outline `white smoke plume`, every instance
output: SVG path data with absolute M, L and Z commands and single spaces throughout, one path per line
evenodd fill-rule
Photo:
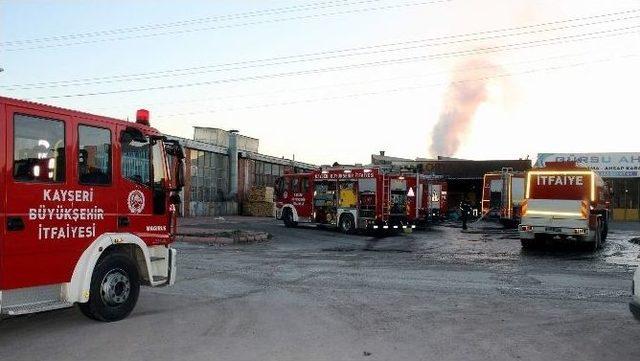
M 467 135 L 469 128 L 478 109 L 488 98 L 488 85 L 491 80 L 491 76 L 499 72 L 501 68 L 485 58 L 471 58 L 463 61 L 455 67 L 442 107 L 439 118 L 432 131 L 430 151 L 433 156 L 443 156 L 450 157 L 455 155 Z

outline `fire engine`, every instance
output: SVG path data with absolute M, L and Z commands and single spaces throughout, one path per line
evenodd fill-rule
M 0 136 L 4 145 L 0 159 L 0 188 L 5 196 L 0 203 L 0 216 L 3 224 L 0 241 L 0 316 L 11 316 L 69 307 L 78 304 L 82 314 L 99 321 L 115 321 L 125 318 L 133 309 L 137 301 L 140 285 L 161 286 L 174 284 L 176 275 L 176 251 L 171 246 L 176 228 L 175 205 L 180 202 L 179 192 L 183 184 L 183 152 L 177 143 L 169 141 L 149 125 L 149 111 L 142 109 L 138 111 L 135 123 L 24 101 L 0 97 Z
M 523 248 L 530 248 L 549 240 L 560 239 L 573 239 L 580 242 L 587 242 L 594 251 L 606 240 L 610 215 L 609 189 L 601 178 L 593 171 L 570 162 L 548 162 L 545 168 L 535 169 L 527 172 L 526 191 L 525 200 L 522 206 L 522 216 L 519 232 Z
M 404 175 L 407 180 L 407 185 L 409 189 L 408 194 L 415 194 L 415 198 L 409 197 L 409 206 L 408 215 L 412 224 L 419 226 L 425 226 L 434 222 L 442 221 L 446 213 L 447 201 L 447 183 L 441 176 L 427 175 L 416 173 L 406 173 Z
M 409 188 L 407 176 L 386 171 L 379 167 L 366 168 L 358 167 L 333 167 L 307 173 L 287 174 L 279 178 L 276 183 L 276 218 L 283 221 L 286 227 L 293 227 L 300 223 L 306 223 L 336 227 L 347 234 L 359 230 L 386 230 L 416 228 L 410 222 L 408 214 L 410 202 L 415 202 L 415 190 Z
M 506 227 L 515 227 L 520 223 L 521 211 L 521 205 L 524 200 L 525 184 L 525 176 L 524 172 L 515 172 L 510 168 L 504 168 L 499 172 L 485 173 L 483 181 L 482 208 L 482 213 L 483 217 L 498 219 Z

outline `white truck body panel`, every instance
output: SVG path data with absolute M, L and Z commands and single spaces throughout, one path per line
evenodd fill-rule
M 576 200 L 559 200 L 537 199 L 529 199 L 527 205 L 527 213 L 522 217 L 521 226 L 529 226 L 533 228 L 524 232 L 520 226 L 520 238 L 525 239 L 534 239 L 536 234 L 567 236 L 574 236 L 578 235 L 584 238 L 585 241 L 591 242 L 595 236 L 595 232 L 589 229 L 589 223 L 587 218 L 582 215 L 582 201 Z M 576 234 L 576 229 L 584 230 L 584 234 Z

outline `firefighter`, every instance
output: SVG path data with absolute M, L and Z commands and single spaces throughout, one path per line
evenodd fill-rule
M 468 202 L 466 198 L 460 203 L 459 209 L 460 208 L 462 224 L 462 228 L 463 230 L 467 230 L 467 223 L 468 219 L 470 216 L 472 211 L 472 207 L 470 203 Z

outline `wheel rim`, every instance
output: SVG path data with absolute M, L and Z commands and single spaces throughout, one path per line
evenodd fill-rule
M 127 273 L 121 269 L 115 269 L 108 272 L 102 279 L 100 291 L 101 297 L 104 303 L 111 306 L 117 306 L 126 302 L 130 296 L 131 288 L 131 284 Z
M 343 230 L 346 232 L 351 231 L 352 227 L 352 223 L 350 218 L 348 217 L 346 217 L 343 221 Z

